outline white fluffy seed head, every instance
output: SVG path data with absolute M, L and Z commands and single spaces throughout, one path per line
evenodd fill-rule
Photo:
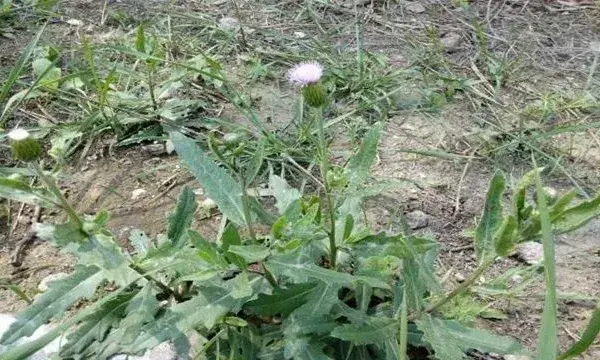
M 26 139 L 30 136 L 29 132 L 24 129 L 20 128 L 16 128 L 8 133 L 8 136 L 10 140 L 17 141 L 25 140 Z
M 288 73 L 288 79 L 291 84 L 300 86 L 304 86 L 316 83 L 320 80 L 323 74 L 324 68 L 319 63 L 315 61 L 306 62 L 295 65 Z

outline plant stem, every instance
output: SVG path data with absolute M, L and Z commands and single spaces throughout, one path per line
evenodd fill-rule
M 323 185 L 324 183 L 325 195 L 329 212 L 330 228 L 329 234 L 330 246 L 330 267 L 334 269 L 336 265 L 337 251 L 335 224 L 335 212 L 334 201 L 328 181 L 327 176 L 328 170 L 330 165 L 328 155 L 328 146 L 325 137 L 324 124 L 323 109 L 319 107 L 316 111 L 318 131 L 318 149 L 320 157 L 320 169 Z
M 240 181 L 241 186 L 242 184 L 242 203 L 244 218 L 251 240 L 255 243 L 256 241 L 256 235 L 251 222 L 251 216 L 249 202 L 249 198 L 246 187 L 246 183 L 244 175 L 241 170 L 239 175 Z
M 56 184 L 55 180 L 51 177 L 46 174 L 41 167 L 38 162 L 33 162 L 31 165 L 34 171 L 51 192 L 58 198 L 59 202 L 59 206 L 65 210 L 69 216 L 71 220 L 75 222 L 80 228 L 83 226 L 83 222 L 75 210 L 68 202 Z

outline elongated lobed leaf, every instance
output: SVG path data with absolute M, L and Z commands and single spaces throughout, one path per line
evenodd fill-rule
M 56 198 L 46 190 L 33 188 L 26 183 L 18 180 L 6 178 L 0 178 L 0 198 L 5 198 L 29 204 L 38 205 L 47 208 L 51 207 L 58 203 Z
M 64 279 L 51 283 L 49 290 L 40 296 L 35 302 L 19 315 L 16 322 L 11 325 L 9 329 L 0 340 L 1 344 L 6 345 L 10 344 L 23 337 L 30 336 L 39 327 L 44 324 L 53 317 L 59 316 L 71 306 L 76 301 L 80 299 L 90 298 L 95 292 L 97 287 L 104 279 L 103 275 L 99 268 L 94 266 L 85 267 L 79 266 L 72 275 Z
M 244 215 L 241 197 L 242 193 L 240 186 L 229 176 L 225 170 L 220 167 L 203 152 L 193 139 L 191 139 L 177 132 L 170 132 L 171 140 L 179 157 L 186 165 L 191 172 L 203 186 L 209 197 L 217 203 L 221 212 L 237 225 L 245 225 Z
M 274 290 L 272 295 L 259 294 L 258 298 L 255 300 L 246 304 L 245 308 L 256 314 L 264 316 L 272 316 L 278 314 L 285 316 L 288 315 L 307 301 L 308 297 L 316 286 L 314 283 L 303 283 L 301 284 L 295 284 L 285 289 L 277 288 Z
M 347 166 L 349 186 L 355 188 L 361 185 L 367 178 L 370 172 L 372 166 L 377 155 L 377 148 L 381 132 L 381 124 L 375 124 L 363 139 L 361 146 L 358 152 L 351 157 Z
M 67 337 L 67 343 L 61 348 L 60 355 L 64 357 L 68 357 L 83 358 L 83 354 L 93 355 L 95 351 L 93 343 L 97 345 L 103 341 L 106 335 L 113 327 L 118 325 L 125 311 L 130 300 L 134 297 L 135 293 L 126 293 L 116 297 L 99 308 L 98 311 L 90 315 L 84 319 L 79 327 Z
M 491 352 L 499 354 L 518 354 L 522 351 L 522 347 L 515 339 L 508 337 L 495 335 L 487 331 L 468 328 L 455 321 L 444 320 L 434 317 L 429 314 L 423 314 L 417 322 L 418 327 L 423 333 L 423 339 L 431 345 L 435 352 L 435 358 L 441 360 L 461 360 L 466 359 L 465 351 L 475 349 L 484 352 Z
M 169 222 L 167 235 L 174 247 L 179 248 L 183 247 L 187 240 L 187 234 L 197 207 L 197 203 L 192 189 L 186 186 L 183 190 L 179 198 L 175 211 L 169 218 Z
M 475 247 L 478 263 L 481 264 L 494 258 L 495 257 L 494 236 L 503 219 L 502 210 L 502 198 L 505 188 L 505 179 L 501 172 L 496 172 L 490 182 L 482 216 L 475 233 Z
M 367 321 L 361 324 L 348 324 L 337 327 L 332 331 L 331 336 L 359 345 L 370 344 L 378 344 L 397 337 L 400 323 L 396 320 L 390 318 L 378 317 L 370 317 Z

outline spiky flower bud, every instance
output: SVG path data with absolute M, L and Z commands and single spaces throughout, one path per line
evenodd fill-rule
M 306 86 L 302 89 L 303 96 L 305 101 L 308 105 L 312 107 L 319 108 L 325 106 L 327 101 L 327 96 L 324 88 L 320 83 L 311 84 Z

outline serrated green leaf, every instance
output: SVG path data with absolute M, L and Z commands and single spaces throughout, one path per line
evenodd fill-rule
M 180 196 L 174 213 L 169 216 L 169 223 L 167 235 L 174 247 L 179 248 L 183 247 L 187 240 L 187 234 L 196 210 L 197 208 L 197 203 L 192 189 L 186 186 L 183 190 Z
M 0 344 L 8 345 L 23 337 L 30 336 L 39 327 L 55 316 L 59 316 L 71 306 L 76 301 L 80 299 L 87 299 L 94 295 L 96 289 L 104 279 L 103 275 L 99 268 L 94 266 L 77 266 L 73 274 L 66 278 L 50 283 L 49 290 L 38 297 L 32 305 L 31 305 L 17 317 L 17 321 L 11 325 L 9 329 L 0 340 Z
M 299 284 L 293 284 L 286 288 L 277 288 L 274 290 L 272 295 L 259 294 L 257 299 L 246 304 L 245 308 L 254 313 L 263 316 L 271 316 L 279 314 L 286 316 L 288 315 L 307 301 L 308 297 L 316 286 L 316 283 L 303 283 Z
M 263 164 L 265 153 L 265 141 L 262 137 L 258 143 L 250 162 L 249 162 L 245 171 L 246 177 L 246 184 L 252 184 L 253 182 L 259 174 L 260 171 Z
M 560 234 L 570 232 L 583 226 L 596 217 L 600 216 L 600 193 L 596 197 L 590 200 L 582 202 L 559 213 L 552 217 L 552 223 L 555 234 Z
M 518 224 L 516 218 L 512 215 L 508 215 L 504 220 L 494 236 L 494 243 L 495 251 L 496 255 L 504 257 L 508 256 L 512 251 L 517 241 Z
M 523 221 L 526 217 L 522 215 L 525 208 L 527 189 L 535 183 L 535 176 L 543 171 L 543 168 L 539 168 L 532 170 L 523 176 L 520 182 L 515 189 L 513 193 L 513 210 L 518 222 Z
M 327 284 L 345 286 L 351 288 L 357 279 L 351 275 L 323 268 L 314 264 L 308 263 L 298 263 L 287 261 L 291 260 L 290 256 L 278 256 L 280 257 L 272 258 L 264 264 L 271 273 L 277 276 L 287 276 L 295 282 L 300 283 L 310 282 L 315 280 L 323 282 Z
M 398 336 L 399 326 L 399 321 L 390 318 L 376 317 L 370 317 L 367 321 L 361 324 L 349 324 L 338 326 L 332 331 L 331 336 L 360 345 L 369 344 L 378 344 Z
M 216 202 L 221 212 L 229 219 L 238 225 L 245 225 L 245 220 L 241 197 L 242 191 L 239 185 L 229 176 L 225 170 L 220 167 L 202 151 L 195 141 L 177 132 L 170 132 L 170 137 L 172 142 L 179 157 L 205 189 L 209 197 Z
M 135 293 L 124 293 L 107 302 L 95 312 L 84 319 L 78 328 L 67 336 L 67 343 L 61 347 L 60 356 L 65 357 L 83 358 L 83 355 L 92 356 L 94 352 L 89 346 L 95 342 L 101 343 L 109 331 L 121 321 L 129 302 L 135 295 Z
M 423 254 L 431 250 L 435 249 L 437 245 L 435 241 L 424 237 L 397 235 L 389 236 L 384 231 L 378 234 L 364 237 L 352 245 L 353 251 L 358 257 L 365 257 L 386 255 L 393 256 L 400 258 L 414 258 L 414 254 Z
M 352 156 L 348 163 L 347 169 L 348 171 L 348 181 L 350 187 L 358 187 L 366 180 L 370 172 L 373 163 L 377 155 L 377 148 L 381 131 L 381 124 L 375 124 L 364 137 L 360 149 L 356 154 Z
M 570 203 L 576 198 L 579 193 L 578 189 L 574 188 L 569 191 L 557 199 L 552 205 L 549 210 L 551 218 L 553 218 L 563 212 Z
M 54 206 L 59 203 L 54 196 L 44 189 L 33 188 L 23 181 L 6 178 L 0 178 L 0 197 L 9 199 L 29 204 L 41 206 L 45 208 L 49 208 Z
M 246 269 L 248 265 L 242 257 L 238 255 L 228 251 L 230 246 L 241 246 L 241 238 L 238 232 L 236 227 L 232 224 L 228 224 L 223 233 L 221 237 L 221 249 L 225 255 L 228 261 L 235 265 L 241 269 Z
M 190 239 L 192 243 L 196 248 L 198 252 L 198 256 L 213 267 L 217 269 L 225 269 L 229 266 L 226 259 L 218 250 L 216 244 L 209 242 L 201 236 L 201 235 L 194 231 L 189 232 Z
M 297 201 L 302 197 L 299 191 L 289 186 L 289 184 L 283 179 L 277 175 L 271 174 L 269 180 L 269 186 L 272 190 L 274 196 L 276 200 L 276 206 L 279 211 L 279 214 L 285 214 L 290 205 Z
M 432 317 L 430 314 L 423 314 L 417 322 L 418 327 L 423 333 L 423 339 L 431 345 L 435 352 L 436 359 L 443 360 L 462 360 L 467 358 L 465 351 L 475 349 L 484 352 L 492 352 L 498 354 L 519 354 L 522 350 L 521 345 L 514 339 L 509 337 L 496 335 L 487 331 L 468 328 L 455 321 L 444 320 Z
M 235 254 L 241 257 L 248 263 L 254 263 L 262 261 L 266 259 L 270 255 L 270 251 L 267 247 L 259 245 L 232 245 L 228 247 L 228 252 Z
M 491 260 L 495 257 L 494 240 L 494 236 L 503 219 L 502 210 L 502 197 L 505 190 L 505 178 L 501 172 L 496 172 L 490 182 L 484 207 L 483 214 L 475 233 L 475 247 L 477 259 L 479 265 Z

